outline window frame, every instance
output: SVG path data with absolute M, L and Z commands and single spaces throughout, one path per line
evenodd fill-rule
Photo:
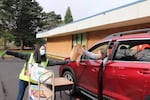
M 94 53 L 93 51 L 96 49 L 97 49 L 101 46 L 106 44 L 106 47 L 104 49 L 103 55 L 104 54 L 107 52 L 107 47 L 108 49 L 109 43 L 111 41 L 103 41 L 105 42 L 98 43 L 93 46 L 89 49 L 88 50 L 89 52 L 93 52 Z M 87 56 L 83 54 L 81 58 L 83 60 L 94 60 L 96 59 L 92 59 Z M 102 59 L 97 59 L 100 60 Z M 96 51 L 95 50 L 95 52 L 96 52 Z M 98 52 L 98 51 L 97 50 L 97 52 Z
M 131 54 L 131 50 L 132 48 L 142 44 L 149 44 L 150 46 L 150 41 L 149 43 L 150 39 L 146 38 L 138 39 L 140 38 L 136 39 L 124 39 L 115 41 L 117 42 L 117 45 L 114 51 L 115 51 L 112 57 L 112 60 L 119 61 L 132 61 L 145 62 L 150 62 L 146 60 L 145 61 L 143 60 L 138 60 L 136 57 L 134 61 L 134 59 L 132 60 L 123 60 L 115 59 L 115 57 L 119 49 L 119 46 L 126 42 L 129 42 L 129 44 L 134 44 L 133 43 L 135 42 L 134 46 L 132 45 L 132 47 L 129 48 L 130 50 L 129 54 L 130 52 Z M 134 54 L 133 56 L 135 56 Z M 142 42 L 139 42 L 140 41 Z M 130 46 L 131 46 L 131 45 L 130 45 Z

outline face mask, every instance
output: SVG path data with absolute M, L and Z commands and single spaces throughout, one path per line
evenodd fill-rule
M 47 52 L 44 50 L 40 50 L 40 54 L 41 56 L 45 54 Z

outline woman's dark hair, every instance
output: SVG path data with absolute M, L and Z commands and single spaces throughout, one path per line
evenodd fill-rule
M 46 54 L 45 54 L 41 56 L 40 54 L 40 50 L 38 50 L 42 47 L 40 46 L 46 46 L 43 44 L 39 44 L 41 45 L 38 45 L 34 51 L 34 59 L 36 63 L 41 63 L 41 61 L 46 61 Z

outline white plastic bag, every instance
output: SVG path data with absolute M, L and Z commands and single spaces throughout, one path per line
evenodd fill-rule
M 39 82 L 43 82 L 47 84 L 50 84 L 51 82 L 51 78 L 53 74 L 54 73 L 50 70 L 48 70 L 42 67 L 38 67 L 40 66 L 36 63 L 32 63 L 34 64 L 29 64 L 28 67 L 30 71 L 30 78 L 34 81 Z

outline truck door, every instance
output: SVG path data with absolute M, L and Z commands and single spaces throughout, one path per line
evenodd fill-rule
M 99 79 L 98 81 L 99 75 L 99 70 L 101 70 L 100 66 L 102 62 L 102 60 L 100 59 L 93 59 L 85 55 L 81 57 L 83 58 L 80 62 L 78 66 L 79 66 L 79 70 L 80 70 L 78 73 L 78 79 L 79 85 L 90 92 L 94 93 L 94 94 L 98 95 L 99 84 L 98 83 Z M 103 42 L 105 43 L 101 43 L 94 45 L 91 49 L 90 47 L 89 51 L 96 54 L 98 51 L 99 50 L 103 51 L 102 52 L 102 53 L 106 52 L 104 51 L 108 44 L 108 42 Z
M 147 84 L 150 84 L 150 63 L 149 65 L 150 57 L 150 49 L 147 50 L 147 54 L 144 49 L 140 50 L 139 51 L 137 47 L 140 45 L 146 45 L 144 44 L 150 45 L 150 40 L 138 40 L 138 43 L 137 40 L 126 40 L 128 41 L 122 40 L 124 41 L 119 41 L 119 44 L 116 52 L 112 60 L 112 61 L 109 62 L 107 66 L 113 69 L 114 71 L 114 76 L 115 74 L 114 82 L 110 84 L 115 86 L 114 87 L 108 86 L 109 85 L 104 83 L 106 88 L 107 92 L 111 93 L 112 98 L 114 98 L 118 100 L 143 100 L 146 95 L 148 95 L 150 88 L 150 86 Z M 139 57 L 140 56 L 142 57 Z M 115 84 L 117 85 L 114 85 Z

